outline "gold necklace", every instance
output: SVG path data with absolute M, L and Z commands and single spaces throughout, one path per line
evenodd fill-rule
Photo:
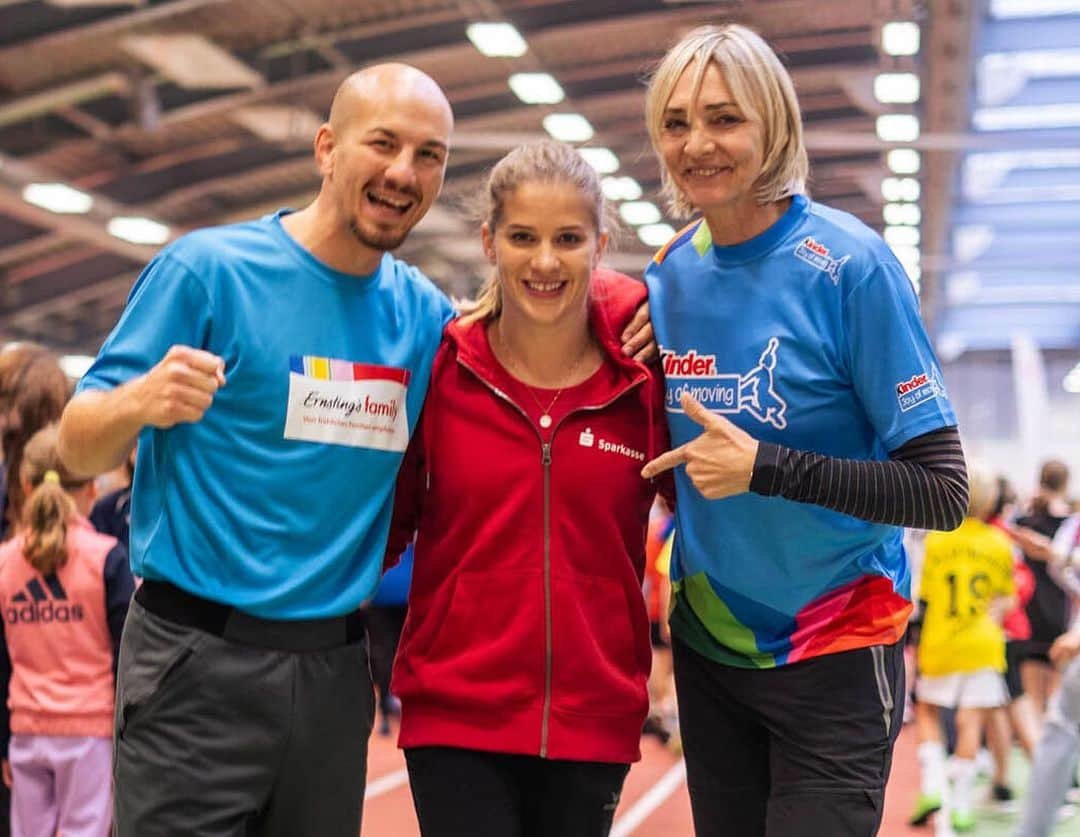
M 551 415 L 552 408 L 569 384 L 560 387 L 546 407 L 534 392 L 532 387 L 523 380 L 519 375 L 515 376 L 520 382 L 541 411 L 540 417 L 538 422 L 541 428 L 546 429 L 550 428 L 553 422 Z M 501 334 L 501 327 L 496 333 L 497 341 L 501 346 L 505 356 L 514 368 L 511 372 L 520 370 Z M 588 354 L 588 347 L 580 355 L 568 371 L 567 378 L 572 381 L 574 376 L 584 359 Z

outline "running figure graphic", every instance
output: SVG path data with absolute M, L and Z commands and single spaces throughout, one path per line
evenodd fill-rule
M 773 371 L 776 366 L 776 354 L 779 343 L 778 338 L 772 337 L 769 341 L 756 366 L 740 377 L 739 385 L 739 412 L 746 411 L 760 422 L 770 424 L 779 429 L 784 429 L 787 424 L 784 414 L 788 405 L 773 389 Z M 762 389 L 763 381 L 765 385 L 763 394 Z

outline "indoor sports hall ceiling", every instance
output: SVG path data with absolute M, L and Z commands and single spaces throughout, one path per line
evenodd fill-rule
M 474 224 L 462 207 L 494 160 L 517 142 L 545 135 L 545 116 L 581 114 L 598 163 L 611 169 L 608 187 L 624 201 L 627 222 L 612 264 L 638 276 L 671 222 L 653 209 L 659 179 L 642 120 L 643 78 L 668 46 L 692 25 L 733 20 L 756 27 L 780 52 L 793 74 L 804 111 L 812 163 L 812 195 L 884 230 L 921 289 L 927 319 L 955 352 L 1007 349 L 1012 312 L 1029 319 L 1050 348 L 1080 347 L 1080 286 L 1072 256 L 1080 243 L 1079 93 L 1080 3 L 1059 0 L 219 0 L 0 0 L 0 340 L 37 339 L 63 351 L 93 351 L 117 318 L 132 280 L 162 242 L 194 227 L 243 219 L 308 201 L 318 184 L 310 141 L 339 82 L 353 69 L 388 59 L 410 62 L 432 74 L 446 89 L 458 117 L 445 195 L 401 250 L 451 293 L 468 294 L 484 273 Z M 515 56 L 488 57 L 468 38 L 471 23 L 511 23 L 523 40 Z M 525 103 L 508 83 L 518 73 L 548 73 L 559 85 L 549 103 Z M 1041 107 L 1061 101 L 1059 121 L 1032 134 L 1010 122 L 1008 108 Z M 1045 55 L 1021 59 L 1023 83 L 1007 54 L 1034 50 Z

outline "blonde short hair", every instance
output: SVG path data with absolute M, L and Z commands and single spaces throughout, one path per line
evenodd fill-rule
M 969 458 L 966 464 L 968 473 L 969 499 L 967 516 L 985 520 L 996 507 L 1000 496 L 1001 487 L 996 474 L 987 463 L 977 459 Z
M 737 105 L 748 117 L 762 126 L 764 137 L 764 157 L 761 171 L 755 185 L 755 198 L 763 205 L 805 192 L 809 166 L 803 139 L 801 113 L 791 77 L 771 47 L 755 32 L 738 24 L 701 26 L 691 31 L 669 50 L 653 74 L 646 93 L 646 121 L 652 145 L 659 152 L 664 113 L 674 88 L 685 69 L 696 62 L 692 89 L 694 97 L 698 95 L 705 72 L 710 62 L 720 69 Z M 673 181 L 661 158 L 662 194 L 675 217 L 685 218 L 693 214 L 694 207 Z

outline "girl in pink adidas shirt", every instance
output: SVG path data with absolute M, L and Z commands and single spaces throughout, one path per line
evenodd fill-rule
M 72 477 L 62 466 L 56 452 L 56 425 L 51 425 L 33 435 L 26 447 L 19 476 L 27 499 L 13 539 L 0 546 L 0 608 L 3 642 L 0 646 L 0 691 L 4 715 L 2 727 L 3 779 L 12 789 L 11 830 L 13 837 L 61 834 L 65 837 L 105 837 L 111 826 L 111 741 L 114 705 L 114 676 L 121 631 L 133 589 L 126 548 L 110 537 L 96 533 L 83 515 L 93 500 L 92 483 Z

